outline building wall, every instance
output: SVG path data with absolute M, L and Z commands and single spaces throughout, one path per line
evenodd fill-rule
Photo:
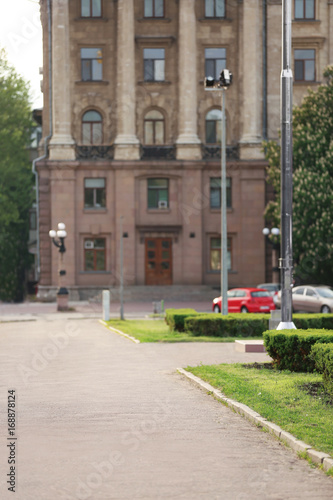
M 56 287 L 58 282 L 58 251 L 51 243 L 47 231 L 61 221 L 67 224 L 64 285 L 75 288 L 118 286 L 120 274 L 120 216 L 123 224 L 124 265 L 125 281 L 129 286 L 146 284 L 145 255 L 145 238 L 169 238 L 172 243 L 172 284 L 219 286 L 220 272 L 210 270 L 210 238 L 220 236 L 221 211 L 210 208 L 209 195 L 210 177 L 220 177 L 220 160 L 216 155 L 209 159 L 203 157 L 202 148 L 205 144 L 205 116 L 210 109 L 221 109 L 221 92 L 208 92 L 204 90 L 205 48 L 224 47 L 227 52 L 226 64 L 235 77 L 226 95 L 227 146 L 235 151 L 227 162 L 227 174 L 232 184 L 232 204 L 227 213 L 228 236 L 231 240 L 231 269 L 229 273 L 229 286 L 251 286 L 265 280 L 266 270 L 265 241 L 262 235 L 266 192 L 264 159 L 261 144 L 265 134 L 263 112 L 267 111 L 267 137 L 277 139 L 280 126 L 281 0 L 267 0 L 267 61 L 266 68 L 262 42 L 264 17 L 262 0 L 226 1 L 226 17 L 222 19 L 205 19 L 204 1 L 172 0 L 166 1 L 164 19 L 144 18 L 143 3 L 131 0 L 103 1 L 103 17 L 98 19 L 80 17 L 80 1 L 52 0 L 52 116 L 49 104 L 49 58 L 47 1 L 41 0 L 41 15 L 44 39 L 44 91 L 43 136 L 45 141 L 52 127 L 49 159 L 39 163 L 40 189 L 40 217 L 41 287 Z M 320 75 L 332 56 L 332 40 L 333 4 L 316 1 L 316 21 L 293 21 L 293 48 L 310 48 L 316 51 L 316 80 L 294 84 L 294 103 L 299 104 L 309 86 L 315 89 L 322 80 Z M 165 144 L 173 148 L 173 158 L 141 159 L 144 140 L 144 116 L 148 110 L 160 110 L 165 121 Z M 82 145 L 82 115 L 92 108 L 100 113 L 103 120 L 103 145 L 110 147 L 110 155 L 98 159 L 78 157 L 77 146 Z M 97 47 L 102 49 L 103 81 L 81 81 L 80 48 Z M 84 267 L 84 241 L 88 238 L 106 238 L 106 266 L 104 272 L 85 272 Z M 165 48 L 165 80 L 161 83 L 144 81 L 143 48 Z M 106 186 L 106 207 L 93 210 L 84 208 L 84 178 L 105 178 Z M 147 207 L 147 178 L 169 179 L 169 208 L 152 210 Z M 265 69 L 267 77 L 266 109 L 263 82 Z

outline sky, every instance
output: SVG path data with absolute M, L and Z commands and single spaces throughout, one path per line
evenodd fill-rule
M 8 59 L 10 63 L 16 70 L 21 75 L 30 83 L 32 109 L 43 107 L 43 98 L 40 89 L 40 82 L 43 76 L 39 74 L 39 70 L 42 66 L 42 33 L 39 10 L 39 0 L 0 0 L 0 46 L 6 49 Z

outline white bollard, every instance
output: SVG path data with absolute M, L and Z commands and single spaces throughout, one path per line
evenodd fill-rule
M 110 319 L 110 291 L 108 290 L 103 290 L 103 320 L 105 321 L 109 321 Z

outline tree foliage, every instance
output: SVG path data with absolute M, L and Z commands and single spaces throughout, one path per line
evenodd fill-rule
M 29 209 L 32 203 L 32 186 L 33 180 L 27 147 L 30 141 L 31 125 L 31 109 L 29 99 L 29 86 L 24 80 L 7 61 L 5 52 L 2 48 L 0 52 L 0 300 L 9 301 L 18 301 L 23 299 L 25 284 L 25 272 L 29 259 L 27 245 L 29 230 Z
M 310 90 L 300 106 L 294 108 L 293 113 L 293 251 L 295 269 L 295 275 L 301 281 L 333 285 L 333 268 L 332 264 L 333 250 L 333 66 L 328 66 L 323 74 L 327 81 L 315 91 Z M 273 141 L 265 142 L 266 158 L 269 162 L 268 173 L 268 180 L 274 187 L 276 194 L 276 199 L 267 205 L 265 215 L 267 220 L 278 227 L 280 223 L 280 146 Z

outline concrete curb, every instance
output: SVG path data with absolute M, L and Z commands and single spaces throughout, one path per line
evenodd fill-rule
M 202 388 L 215 396 L 219 400 L 257 426 L 262 427 L 279 439 L 282 442 L 290 447 L 293 451 L 306 453 L 313 463 L 322 467 L 325 472 L 333 468 L 333 458 L 328 454 L 314 450 L 311 446 L 296 438 L 291 434 L 285 431 L 277 425 L 269 421 L 246 405 L 226 397 L 223 393 L 198 377 L 182 368 L 178 368 L 177 371 L 183 375 L 196 385 Z
M 107 323 L 103 320 L 99 319 L 99 323 L 100 323 L 106 327 L 111 331 L 128 339 L 137 344 L 141 343 L 140 342 L 139 340 L 123 332 L 112 327 L 107 325 Z

